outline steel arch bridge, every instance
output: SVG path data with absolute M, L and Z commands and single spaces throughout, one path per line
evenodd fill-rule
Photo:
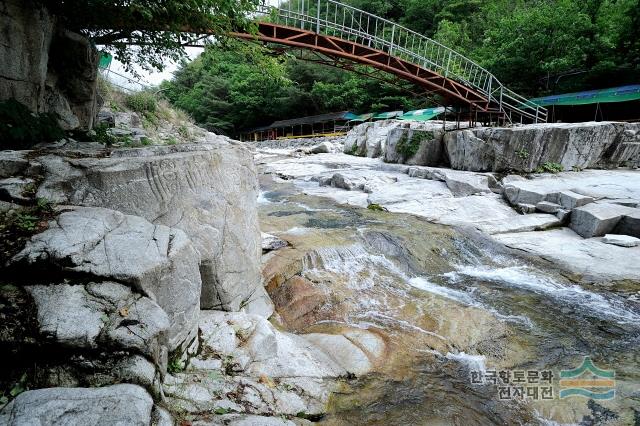
M 547 110 L 535 104 L 505 87 L 494 75 L 476 63 L 451 49 L 435 41 L 393 22 L 353 7 L 331 0 L 279 0 L 277 5 L 260 4 L 258 11 L 258 30 L 256 34 L 240 33 L 231 33 L 238 38 L 278 44 L 318 52 L 327 57 L 351 61 L 369 66 L 412 83 L 431 93 L 439 94 L 446 104 L 468 107 L 470 112 L 495 114 L 507 123 L 538 123 L 547 121 Z

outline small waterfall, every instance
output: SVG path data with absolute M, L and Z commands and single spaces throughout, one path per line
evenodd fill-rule
M 336 273 L 345 273 L 350 274 L 354 272 L 360 272 L 368 266 L 370 255 L 361 244 L 353 244 L 355 245 L 340 247 L 326 247 L 317 249 L 312 252 L 306 254 L 303 260 L 303 268 L 309 270 L 316 269 L 322 269 Z
M 457 270 L 443 275 L 453 283 L 459 282 L 464 277 L 496 283 L 550 297 L 567 305 L 584 311 L 588 314 L 610 319 L 622 324 L 638 324 L 640 320 L 640 315 L 626 306 L 623 301 L 614 296 L 607 298 L 599 294 L 588 291 L 577 285 L 564 285 L 547 276 L 536 273 L 526 266 L 517 265 L 499 268 L 493 268 L 482 266 L 460 266 Z
M 409 279 L 394 263 L 382 255 L 369 253 L 362 244 L 354 244 L 349 246 L 335 247 L 325 247 L 306 254 L 303 260 L 303 267 L 304 271 L 317 272 L 325 271 L 348 278 L 349 288 L 370 288 L 377 284 L 384 285 L 400 279 L 405 281 Z

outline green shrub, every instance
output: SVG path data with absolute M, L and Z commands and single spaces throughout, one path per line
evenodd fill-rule
M 122 110 L 122 109 L 118 103 L 114 101 L 110 101 L 112 102 L 109 102 L 109 108 L 114 112 L 121 112 Z
M 419 131 L 413 131 L 410 138 L 407 132 L 402 135 L 396 146 L 396 152 L 402 155 L 404 161 L 416 155 L 419 149 L 421 144 L 426 140 L 433 139 L 435 135 L 431 132 Z
M 529 156 L 529 152 L 525 149 L 524 148 L 517 151 L 516 150 L 516 155 L 522 160 L 526 160 Z
M 31 215 L 20 212 L 16 213 L 15 224 L 19 230 L 26 233 L 35 231 L 37 229 L 39 218 L 36 216 Z
M 5 101 L 0 102 L 0 149 L 23 149 L 28 148 L 40 142 L 50 142 L 64 138 L 64 133 L 58 123 L 57 117 L 53 114 L 39 114 L 31 112 L 28 107 L 14 99 L 10 99 Z
M 107 123 L 100 123 L 99 125 L 95 126 L 93 130 L 95 131 L 94 141 L 110 146 L 114 144 L 118 140 L 108 131 L 109 127 Z
M 560 164 L 551 162 L 546 162 L 536 168 L 534 172 L 541 173 L 547 172 L 550 173 L 558 173 L 564 171 L 564 167 Z
M 142 120 L 143 128 L 148 129 L 158 128 L 157 127 L 159 123 L 159 119 L 156 113 L 150 112 L 148 111 L 143 114 Z
M 125 103 L 128 108 L 136 112 L 141 113 L 149 112 L 152 113 L 156 111 L 157 107 L 157 101 L 155 97 L 151 92 L 139 92 L 128 95 L 125 100 Z

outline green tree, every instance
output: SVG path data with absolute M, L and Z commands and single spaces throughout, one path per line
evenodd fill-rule
M 104 45 L 119 60 L 131 69 L 130 65 L 135 63 L 146 69 L 163 69 L 167 59 L 178 60 L 185 57 L 184 47 L 208 35 L 215 36 L 219 43 L 231 30 L 251 30 L 251 22 L 248 14 L 255 9 L 258 0 L 167 0 L 163 1 L 147 0 L 46 0 L 40 0 L 58 17 L 65 27 L 85 35 L 97 45 Z
M 274 115 L 270 112 L 277 108 L 278 102 L 273 95 L 281 89 L 289 87 L 292 83 L 286 78 L 284 65 L 276 58 L 262 54 L 259 47 L 252 45 L 246 45 L 244 50 L 236 51 L 228 51 L 211 46 L 199 57 L 190 63 L 186 63 L 176 72 L 173 80 L 162 84 L 165 94 L 175 105 L 191 114 L 196 121 L 211 130 L 221 133 L 233 134 L 239 129 L 260 122 L 265 116 L 267 121 Z
M 494 26 L 486 30 L 482 48 L 478 56 L 482 57 L 484 64 L 498 76 L 508 86 L 527 95 L 535 94 L 541 82 L 546 76 L 570 70 L 583 69 L 587 55 L 589 35 L 593 28 L 588 15 L 582 11 L 577 3 L 571 0 L 543 0 L 517 7 L 512 14 L 505 15 L 496 22 Z

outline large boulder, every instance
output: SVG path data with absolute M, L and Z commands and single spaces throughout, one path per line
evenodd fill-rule
M 98 54 L 95 46 L 84 36 L 59 28 L 51 44 L 49 56 L 48 82 L 55 82 L 55 84 L 48 83 L 45 98 L 48 111 L 57 114 L 63 127 L 67 129 L 74 129 L 79 127 L 85 129 L 91 129 L 99 110 L 97 91 L 98 71 Z
M 380 121 L 364 123 L 353 128 L 347 135 L 345 139 L 344 148 L 345 153 L 373 158 L 385 155 L 386 149 L 387 137 L 392 130 L 401 127 L 406 127 L 410 124 L 394 120 L 384 120 Z
M 615 166 L 636 161 L 639 153 L 636 144 L 640 142 L 638 132 L 638 125 L 609 122 L 589 122 L 587 123 L 550 123 L 504 128 L 477 128 L 451 133 L 445 136 L 447 153 L 451 166 L 456 169 L 479 171 L 504 171 L 515 170 L 523 172 L 532 172 L 545 164 L 560 165 L 564 170 L 579 169 L 597 166 Z
M 333 144 L 327 141 L 324 141 L 319 144 L 314 146 L 309 149 L 309 153 L 312 154 L 329 153 L 333 152 L 335 148 Z
M 631 236 L 636 237 L 640 237 L 640 209 L 634 208 L 633 210 L 625 214 L 618 223 L 614 229 L 615 234 L 622 234 Z
M 147 426 L 151 424 L 151 415 L 153 407 L 153 401 L 150 395 L 141 387 L 128 384 L 119 384 L 111 386 L 98 388 L 51 388 L 28 391 L 20 394 L 0 412 L 0 424 L 10 426 L 33 425 L 64 425 L 73 426 L 96 425 L 132 425 Z
M 386 148 L 383 157 L 385 162 L 433 166 L 442 163 L 442 137 L 445 131 L 440 128 L 426 129 L 396 128 L 389 131 L 385 144 Z
M 62 213 L 50 223 L 49 229 L 32 237 L 23 250 L 12 259 L 11 264 L 14 268 L 36 272 L 40 271 L 44 277 L 54 271 L 85 274 L 93 279 L 112 280 L 127 284 L 154 301 L 167 313 L 169 321 L 166 325 L 161 321 L 145 332 L 153 334 L 168 326 L 167 345 L 170 350 L 185 348 L 197 335 L 201 285 L 197 252 L 183 231 L 161 225 L 154 225 L 141 217 L 126 215 L 116 211 L 100 208 L 78 207 Z M 39 303 L 46 332 L 57 333 L 56 339 L 72 344 L 81 341 L 90 346 L 91 339 L 96 339 L 101 329 L 97 316 L 101 308 L 92 309 L 88 306 L 77 310 L 76 315 L 87 320 L 84 324 L 70 324 L 68 329 L 55 329 L 66 319 L 55 314 L 55 305 L 62 303 L 62 299 L 81 301 L 85 298 L 84 290 L 64 287 L 46 289 L 35 287 L 32 291 Z M 144 309 L 150 320 L 162 316 L 150 301 Z M 110 339 L 123 339 L 119 331 L 116 327 Z M 98 286 L 94 291 L 101 291 L 107 288 Z
M 86 153 L 83 158 L 75 158 L 69 150 L 63 149 L 53 155 L 46 155 L 39 158 L 44 168 L 44 179 L 36 195 L 55 202 L 76 205 L 105 207 L 145 218 L 155 224 L 181 229 L 193 241 L 203 283 L 201 302 L 203 308 L 235 311 L 244 308 L 250 312 L 268 316 L 272 313 L 272 305 L 261 284 L 260 269 L 261 241 L 258 223 L 256 202 L 258 189 L 256 169 L 250 152 L 238 145 L 220 142 L 202 144 L 148 147 L 113 151 L 110 157 L 100 158 L 97 151 Z
M 619 134 L 617 142 L 610 150 L 608 154 L 603 160 L 603 165 L 608 165 L 612 166 L 623 165 L 634 167 L 640 167 L 640 128 L 635 124 L 627 123 L 629 124 L 625 124 L 624 130 Z

